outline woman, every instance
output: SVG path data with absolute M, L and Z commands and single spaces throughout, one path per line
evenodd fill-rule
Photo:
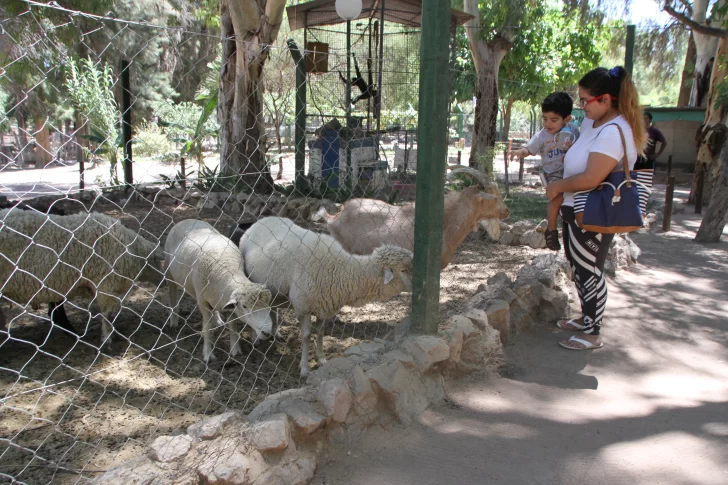
M 547 186 L 546 192 L 550 201 L 562 192 L 565 198 L 561 209 L 563 225 L 563 238 L 565 253 L 574 271 L 574 279 L 582 307 L 582 318 L 558 321 L 557 325 L 560 329 L 580 332 L 580 335 L 561 341 L 560 345 L 568 349 L 581 350 L 601 348 L 600 328 L 607 301 L 607 288 L 603 270 L 613 235 L 583 231 L 574 221 L 574 192 L 593 189 L 606 179 L 610 172 L 623 169 L 623 159 L 632 169 L 646 142 L 646 135 L 636 88 L 627 72 L 621 66 L 610 69 L 597 68 L 585 75 L 579 82 L 579 98 L 586 115 L 579 138 L 564 157 L 564 178 L 553 182 Z M 626 144 L 626 156 L 619 130 L 615 124 L 621 128 Z

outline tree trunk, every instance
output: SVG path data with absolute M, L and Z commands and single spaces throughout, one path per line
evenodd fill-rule
M 718 38 L 697 32 L 692 32 L 696 48 L 696 58 L 695 69 L 693 75 L 693 84 L 690 99 L 690 106 L 699 107 L 706 107 L 708 102 L 708 94 L 711 88 L 710 82 L 718 44 Z M 693 20 L 701 24 L 706 24 L 708 4 L 710 0 L 695 0 L 693 6 Z
M 689 106 L 690 98 L 693 84 L 692 80 L 695 70 L 697 53 L 694 38 L 691 32 L 689 39 L 682 75 L 678 100 L 677 107 L 684 107 Z
M 510 129 L 512 114 L 512 109 L 515 99 L 513 98 L 507 98 L 506 104 L 503 116 L 503 131 L 504 139 L 501 141 L 507 142 L 510 137 Z
M 267 193 L 273 191 L 273 181 L 266 160 L 265 130 L 263 123 L 263 85 L 261 75 L 269 53 L 269 45 L 274 43 L 282 20 L 285 0 L 223 0 L 220 4 L 221 35 L 223 40 L 218 109 L 220 124 L 220 175 L 235 177 L 234 181 L 242 182 L 244 188 L 250 188 L 256 192 Z
M 36 117 L 35 120 L 35 134 L 34 134 L 36 142 L 36 160 L 35 164 L 36 168 L 44 167 L 50 163 L 53 159 L 53 155 L 51 151 L 51 147 L 49 129 L 46 123 L 46 118 L 42 117 Z
M 477 168 L 491 175 L 493 174 L 493 161 L 495 154 L 495 143 L 497 135 L 497 119 L 499 102 L 497 81 L 498 67 L 491 64 L 479 71 L 476 89 L 476 103 L 474 121 L 474 130 L 469 162 L 469 166 Z
M 725 226 L 728 221 L 728 146 L 724 145 L 719 160 L 712 164 L 718 169 L 711 172 L 714 174 L 711 183 L 713 189 L 711 198 L 697 234 L 694 240 L 697 242 L 708 243 L 715 243 L 719 242 Z
M 714 70 L 710 83 L 711 87 L 705 121 L 700 130 L 698 139 L 699 145 L 695 170 L 691 191 L 689 198 L 689 203 L 694 203 L 699 175 L 704 173 L 703 203 L 707 205 L 710 200 L 712 183 L 715 178 L 715 170 L 711 175 L 711 167 L 718 165 L 713 163 L 719 156 L 728 135 L 728 129 L 725 124 L 725 120 L 728 108 L 720 102 L 719 95 L 715 88 L 726 79 L 726 69 L 719 64 Z M 725 55 L 728 45 L 726 38 L 721 38 L 717 55 L 721 56 Z
M 23 169 L 28 161 L 30 152 L 28 149 L 27 129 L 25 117 L 18 109 L 15 114 L 18 127 L 18 155 L 17 160 L 18 166 Z
M 465 12 L 475 16 L 466 23 L 466 32 L 471 50 L 477 75 L 474 129 L 469 162 L 469 166 L 478 168 L 492 175 L 493 171 L 493 161 L 495 154 L 495 144 L 497 129 L 498 99 L 498 79 L 500 65 L 505 55 L 512 47 L 515 34 L 514 29 L 503 29 L 503 32 L 498 33 L 488 42 L 484 41 L 478 5 L 478 0 L 465 0 L 463 6 Z

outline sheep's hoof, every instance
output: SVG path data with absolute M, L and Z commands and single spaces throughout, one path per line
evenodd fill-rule
M 317 362 L 319 367 L 320 367 L 326 364 L 327 363 L 327 359 L 323 357 L 319 358 L 317 358 Z
M 204 353 L 203 355 L 203 359 L 206 364 L 209 364 L 217 360 L 217 358 L 211 350 L 209 353 Z
M 307 366 L 304 370 L 304 368 L 301 369 L 300 376 L 302 378 L 306 378 L 309 376 L 310 370 Z
M 231 357 L 235 357 L 240 354 L 242 353 L 242 351 L 238 343 L 237 343 L 231 347 L 230 354 Z

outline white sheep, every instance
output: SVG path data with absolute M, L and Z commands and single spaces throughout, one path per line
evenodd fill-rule
M 373 301 L 387 301 L 403 291 L 411 291 L 412 251 L 395 246 L 385 245 L 378 248 L 370 255 L 351 255 L 331 236 L 314 232 L 295 225 L 291 220 L 277 217 L 267 217 L 260 220 L 247 230 L 241 239 L 240 246 L 246 273 L 252 281 L 265 284 L 275 297 L 282 297 L 290 303 L 301 326 L 302 341 L 301 376 L 306 376 L 309 371 L 308 339 L 311 331 L 311 315 L 317 316 L 319 326 L 316 345 L 316 358 L 320 365 L 325 362 L 323 355 L 323 325 L 335 316 L 343 306 L 360 306 Z
M 31 306 L 35 308 L 42 303 L 55 303 L 71 296 L 74 292 L 90 290 L 103 315 L 102 328 L 103 343 L 111 338 L 113 317 L 120 309 L 122 301 L 136 280 L 160 284 L 164 275 L 157 269 L 163 258 L 158 245 L 143 238 L 135 231 L 124 227 L 119 220 L 99 213 L 81 213 L 63 216 L 42 214 L 38 212 L 10 209 L 0 211 L 0 296 L 22 307 Z
M 213 317 L 218 325 L 222 325 L 220 311 L 233 311 L 255 331 L 255 342 L 269 339 L 274 332 L 270 314 L 271 293 L 262 285 L 253 283 L 245 276 L 240 252 L 232 242 L 204 221 L 188 219 L 177 223 L 168 234 L 165 247 L 170 304 L 173 310 L 170 322 L 171 329 L 178 327 L 179 286 L 196 299 L 203 318 L 203 357 L 205 361 L 214 360 L 211 338 Z M 233 320 L 229 318 L 228 325 L 230 336 L 230 356 L 236 356 L 241 352 L 238 341 L 240 337 Z

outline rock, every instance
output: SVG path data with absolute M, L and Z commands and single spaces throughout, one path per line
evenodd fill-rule
M 430 403 L 426 395 L 428 391 L 422 378 L 418 371 L 406 369 L 400 362 L 390 362 L 373 368 L 366 373 L 376 390 L 390 410 L 400 423 L 407 425 L 411 423 L 413 418 L 420 415 Z
M 306 485 L 313 479 L 317 464 L 317 459 L 315 454 L 298 451 L 262 473 L 251 485 Z
M 514 293 L 515 293 L 523 306 L 529 310 L 537 307 L 541 299 L 541 293 L 545 286 L 536 281 L 530 280 L 522 281 L 517 279 L 516 284 L 513 288 Z
M 369 378 L 364 372 L 361 367 L 357 367 L 354 369 L 352 378 L 353 404 L 355 413 L 359 415 L 365 415 L 371 413 L 375 409 L 377 402 L 377 396 L 372 386 Z
M 324 382 L 319 385 L 317 396 L 319 401 L 325 408 L 329 417 L 334 421 L 340 423 L 345 421 L 352 403 L 352 394 L 347 383 L 342 379 L 332 379 Z
M 500 272 L 487 279 L 487 285 L 503 285 L 508 286 L 512 284 L 512 279 L 504 272 Z
M 501 229 L 500 222 L 496 219 L 488 219 L 479 222 L 479 226 L 481 230 L 483 230 L 488 237 L 488 239 L 494 242 L 498 242 L 501 237 Z
M 545 234 L 534 230 L 529 230 L 519 237 L 521 244 L 527 245 L 535 249 L 541 249 L 546 247 L 546 243 Z
M 471 309 L 462 315 L 469 320 L 478 329 L 483 330 L 488 324 L 488 318 L 487 314 L 484 310 L 480 309 Z
M 508 231 L 508 232 L 503 233 L 500 239 L 500 244 L 505 245 L 515 245 L 516 242 L 518 238 L 517 237 L 513 232 Z
M 236 412 L 227 412 L 227 413 L 204 419 L 188 427 L 187 434 L 193 438 L 203 440 L 209 440 L 217 437 L 227 425 L 237 420 Z
M 500 225 L 500 229 L 502 233 L 506 232 L 510 230 L 510 226 L 506 223 L 504 222 L 500 222 L 499 225 Z
M 449 318 L 438 332 L 441 338 L 448 344 L 449 350 L 449 359 L 450 363 L 459 363 L 461 354 L 463 341 L 463 333 L 461 328 L 456 324 L 459 319 L 468 320 L 464 317 L 456 315 Z
M 379 362 L 385 363 L 390 362 L 398 362 L 402 363 L 405 367 L 409 369 L 414 368 L 417 366 L 414 358 L 412 354 L 406 352 L 401 349 L 394 349 L 394 350 L 387 352 L 380 357 Z
M 235 448 L 212 452 L 205 457 L 203 463 L 198 466 L 197 470 L 201 483 L 205 485 L 250 485 L 262 473 L 265 468 L 265 464 L 259 462 L 250 456 L 244 454 Z
M 189 452 L 192 442 L 192 437 L 185 435 L 179 435 L 177 436 L 161 436 L 155 439 L 150 446 L 147 454 L 150 459 L 160 462 L 170 462 L 185 456 Z
M 569 297 L 565 292 L 544 287 L 541 294 L 541 300 L 538 307 L 537 315 L 540 322 L 545 323 L 552 323 L 568 315 L 570 310 L 569 303 Z
M 501 300 L 491 300 L 485 310 L 486 314 L 487 314 L 489 326 L 500 332 L 500 340 L 504 346 L 509 343 L 510 337 L 510 305 L 508 302 Z
M 512 332 L 518 333 L 531 328 L 536 324 L 532 312 L 535 308 L 526 306 L 518 299 L 511 304 L 510 311 L 510 325 Z
M 540 255 L 535 257 L 530 264 L 524 265 L 519 271 L 516 280 L 524 282 L 528 280 L 534 280 L 539 282 L 545 286 L 552 288 L 565 284 L 568 265 L 565 257 L 560 253 L 549 253 Z
M 291 430 L 288 417 L 283 413 L 271 416 L 264 420 L 254 424 L 246 433 L 252 444 L 258 450 L 262 452 L 272 452 L 285 450 L 293 441 L 291 437 Z
M 413 356 L 416 364 L 421 372 L 427 372 L 433 366 L 438 363 L 448 359 L 450 350 L 448 345 L 443 339 L 429 335 L 424 335 L 408 339 L 404 346 Z
M 294 424 L 304 432 L 308 434 L 312 434 L 326 423 L 327 417 L 320 414 L 307 402 L 300 400 L 285 401 L 282 406 L 284 411 L 289 417 Z
M 355 346 L 349 347 L 344 353 L 345 356 L 356 356 L 365 360 L 371 360 L 375 358 L 380 353 L 384 350 L 385 345 L 380 343 L 374 342 L 363 342 Z
M 611 244 L 605 265 L 605 272 L 611 276 L 615 276 L 616 271 L 628 269 L 635 266 L 641 253 L 640 248 L 625 234 L 620 234 L 615 236 Z
M 327 360 L 327 361 L 324 365 L 313 371 L 309 375 L 307 382 L 309 384 L 317 385 L 324 381 L 334 378 L 346 378 L 350 375 L 357 363 L 357 361 L 361 361 L 365 360 L 357 356 L 351 356 L 357 358 L 339 357 Z
M 506 301 L 509 304 L 517 298 L 517 296 L 511 289 L 504 285 L 487 285 L 484 289 L 472 297 L 465 303 L 463 307 L 466 311 L 474 308 L 488 311 L 487 308 L 489 301 L 497 299 Z
M 545 219 L 539 223 L 535 229 L 535 231 L 539 232 L 540 233 L 544 233 L 547 231 L 548 227 L 548 221 Z
M 515 223 L 511 228 L 510 232 L 517 236 L 521 236 L 528 231 L 533 229 L 534 224 L 527 220 L 522 220 Z
M 121 464 L 110 469 L 90 482 L 94 485 L 112 485 L 123 484 L 146 485 L 155 485 L 158 483 L 163 483 L 163 479 L 169 479 L 168 483 L 172 481 L 172 476 L 167 477 L 165 473 L 151 460 L 146 455 L 142 455 Z

